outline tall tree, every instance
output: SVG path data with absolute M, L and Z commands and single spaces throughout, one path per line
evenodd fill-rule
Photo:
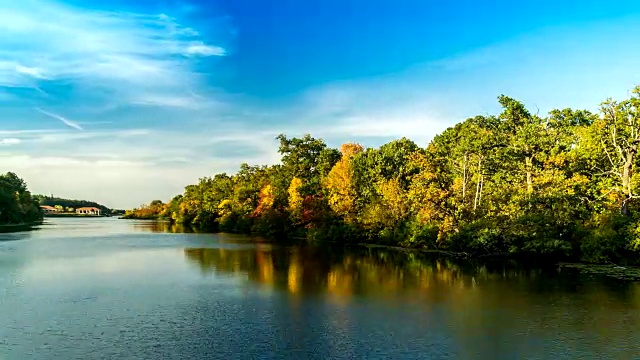
M 363 151 L 363 147 L 359 144 L 351 143 L 341 145 L 342 158 L 333 167 L 324 180 L 324 187 L 328 195 L 328 202 L 332 210 L 338 215 L 342 217 L 348 222 L 354 221 L 356 213 L 355 201 L 357 196 L 353 176 L 352 158 Z
M 628 215 L 630 204 L 638 199 L 638 175 L 636 171 L 638 160 L 638 147 L 640 143 L 640 87 L 636 87 L 632 92 L 632 96 L 628 99 L 622 101 L 606 100 L 601 107 L 602 117 L 590 127 L 588 135 L 589 146 L 593 148 L 595 144 L 601 150 L 591 154 L 593 158 L 601 157 L 600 161 L 595 162 L 601 164 L 606 184 L 606 194 L 619 203 L 620 212 L 624 215 Z

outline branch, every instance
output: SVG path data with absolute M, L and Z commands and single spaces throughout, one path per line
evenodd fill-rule
M 610 154 L 604 141 L 604 139 L 601 139 L 601 142 L 604 150 L 611 164 L 614 168 L 617 168 L 618 166 L 618 164 L 614 163 L 612 159 L 611 154 Z

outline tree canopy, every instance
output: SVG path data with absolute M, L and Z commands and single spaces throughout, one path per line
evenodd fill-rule
M 553 110 L 545 116 L 529 111 L 522 102 L 504 95 L 497 97 L 502 110 L 499 114 L 472 117 L 438 134 L 424 148 L 404 137 L 376 148 L 367 148 L 355 143 L 344 144 L 339 150 L 328 147 L 323 140 L 306 135 L 301 138 L 278 136 L 281 164 L 270 166 L 242 165 L 236 174 L 221 174 L 203 178 L 166 204 L 154 203 L 158 213 L 179 223 L 221 231 L 254 232 L 275 236 L 303 236 L 311 239 L 350 242 L 367 242 L 486 254 L 499 253 L 526 253 L 570 257 L 599 262 L 626 259 L 637 260 L 640 243 L 640 183 L 638 147 L 640 143 L 640 90 L 638 86 L 628 99 L 617 101 L 609 99 L 602 103 L 599 113 L 570 109 Z
M 37 199 L 31 195 L 27 188 L 27 184 L 14 173 L 10 172 L 5 174 L 0 174 L 0 225 L 15 224 L 26 224 L 41 221 L 43 216 Z

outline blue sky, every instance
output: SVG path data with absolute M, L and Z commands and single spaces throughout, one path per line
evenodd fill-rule
M 335 0 L 313 1 L 285 0 L 258 1 L 240 0 L 176 1 L 0 0 L 0 171 L 13 171 L 25 178 L 34 192 L 97 200 L 114 207 L 133 207 L 156 198 L 166 200 L 200 177 L 223 171 L 234 172 L 240 163 L 277 163 L 275 136 L 280 133 L 296 136 L 308 133 L 326 140 L 332 147 L 351 140 L 372 147 L 405 135 L 424 146 L 439 131 L 469 116 L 499 112 L 496 99 L 500 93 L 515 97 L 542 114 L 559 107 L 595 109 L 606 97 L 623 98 L 640 80 L 640 49 L 634 45 L 640 37 L 640 4 L 635 1 L 502 1 L 480 2 L 412 0 Z

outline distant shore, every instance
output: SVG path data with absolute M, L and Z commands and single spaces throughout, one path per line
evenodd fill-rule
M 110 217 L 107 215 L 94 215 L 86 214 L 66 213 L 47 213 L 43 215 L 45 218 L 50 217 L 90 217 L 94 218 L 99 217 Z

